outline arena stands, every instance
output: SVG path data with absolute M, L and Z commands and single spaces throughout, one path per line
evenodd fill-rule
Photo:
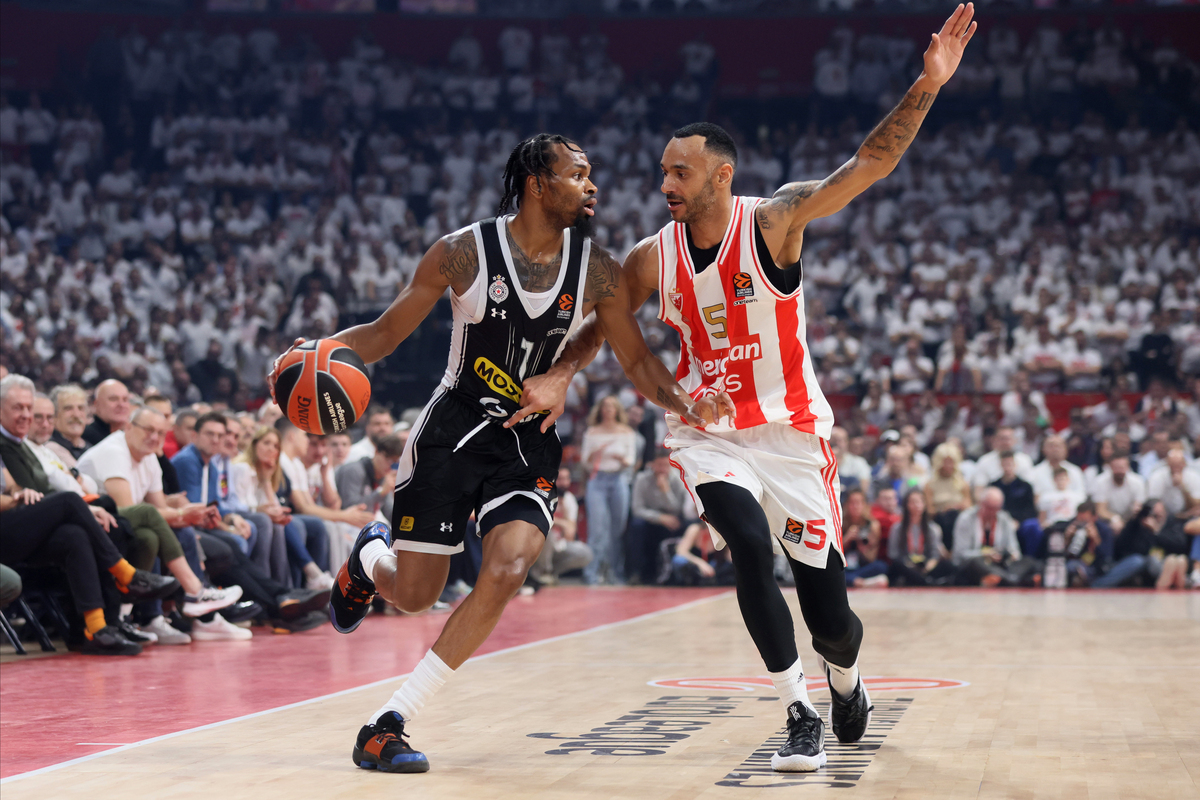
M 621 256 L 668 219 L 657 184 L 659 155 L 672 126 L 706 116 L 727 125 L 741 145 L 736 191 L 766 196 L 785 181 L 821 179 L 845 161 L 908 84 L 921 55 L 902 14 L 923 4 L 880 4 L 894 16 L 822 18 L 796 94 L 769 95 L 766 77 L 755 95 L 721 76 L 731 65 L 711 35 L 688 36 L 653 69 L 611 27 L 575 33 L 540 20 L 462 28 L 433 59 L 413 59 L 398 37 L 378 41 L 366 27 L 336 48 L 305 23 L 224 25 L 208 20 L 93 30 L 79 67 L 85 91 L 15 85 L 0 94 L 0 364 L 48 392 L 56 386 L 120 380 L 136 398 L 155 390 L 184 408 L 254 410 L 266 399 L 265 373 L 292 336 L 319 337 L 383 308 L 408 281 L 426 246 L 471 220 L 495 214 L 503 165 L 513 144 L 537 128 L 565 131 L 586 145 L 601 193 L 596 238 Z M 1120 20 L 1016 13 L 992 20 L 896 172 L 842 212 L 808 226 L 805 256 L 808 343 L 837 414 L 846 453 L 869 471 L 841 479 L 907 513 L 906 495 L 935 479 L 931 455 L 951 442 L 956 469 L 975 492 L 956 509 L 927 499 L 949 563 L 972 563 L 976 582 L 1033 583 L 1044 531 L 1076 520 L 1015 519 L 1021 569 L 979 563 L 981 544 L 960 538 L 951 511 L 989 517 L 1006 452 L 1023 481 L 1024 464 L 1046 464 L 1048 437 L 1056 431 L 1111 536 L 1087 519 L 1070 578 L 1082 585 L 1107 575 L 1107 564 L 1142 565 L 1121 582 L 1154 581 L 1159 538 L 1195 562 L 1197 535 L 1162 536 L 1200 514 L 1194 483 L 1200 469 L 1200 206 L 1199 69 L 1186 45 Z M 626 407 L 642 404 L 606 350 L 573 385 L 562 438 L 580 444 L 586 410 L 603 395 L 617 394 Z M 420 404 L 441 373 L 440 348 L 432 361 L 384 362 L 376 397 L 400 410 Z M 1115 507 L 1094 487 L 1118 484 L 1125 470 L 1158 490 L 1149 507 Z M 678 348 L 648 305 L 642 319 L 647 340 L 672 364 Z M 407 392 L 382 389 L 399 370 L 415 374 Z M 605 10 L 637 15 L 657 4 L 610 2 Z M 654 408 L 647 406 L 645 438 L 662 437 Z M 688 13 L 729 10 L 737 3 L 686 4 Z M 888 524 L 869 552 L 890 554 Z M 436 313 L 422 330 L 432 337 L 447 335 Z M 832 0 L 817 10 L 844 11 L 865 4 Z M 1055 490 L 1049 467 L 1040 495 Z

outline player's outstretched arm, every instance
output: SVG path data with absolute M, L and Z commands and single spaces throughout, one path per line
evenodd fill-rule
M 758 207 L 756 217 L 769 245 L 813 220 L 834 214 L 877 181 L 889 175 L 913 140 L 941 88 L 956 71 L 966 46 L 978 27 L 973 20 L 973 3 L 959 5 L 938 33 L 932 34 L 931 41 L 924 55 L 924 71 L 898 105 L 877 125 L 852 158 L 824 180 L 786 184 L 772 198 Z
M 349 346 L 368 364 L 381 360 L 393 352 L 397 346 L 419 326 L 449 286 L 460 295 L 474 282 L 478 269 L 477 245 L 472 230 L 467 230 L 440 238 L 427 252 L 419 264 L 411 283 L 403 288 L 391 305 L 374 321 L 346 329 L 330 337 Z M 268 380 L 272 397 L 282 355 L 276 361 Z M 295 340 L 289 351 L 305 341 L 301 338 Z

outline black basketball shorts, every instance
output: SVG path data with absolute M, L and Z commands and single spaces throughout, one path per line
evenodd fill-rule
M 538 418 L 507 430 L 503 426 L 504 418 L 490 417 L 479 406 L 440 386 L 414 425 L 398 467 L 392 524 L 393 549 L 440 554 L 461 552 L 470 515 L 474 512 L 480 537 L 500 523 L 516 519 L 528 520 L 545 534 L 549 530 L 557 500 L 556 482 L 563 448 L 554 429 L 542 435 Z

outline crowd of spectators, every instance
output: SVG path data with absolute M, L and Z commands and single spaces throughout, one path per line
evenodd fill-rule
M 497 64 L 467 28 L 438 65 L 407 64 L 363 33 L 336 59 L 302 36 L 286 44 L 270 29 L 215 35 L 175 28 L 154 39 L 103 32 L 89 53 L 84 95 L 0 94 L 0 363 L 6 370 L 6 514 L 36 510 L 43 538 L 8 552 L 47 562 L 91 548 L 87 566 L 74 562 L 84 640 L 125 653 L 147 641 L 245 637 L 236 621 L 260 619 L 288 631 L 307 627 L 354 528 L 386 510 L 388 482 L 406 430 L 385 411 L 371 414 L 363 440 L 311 438 L 285 423 L 265 397 L 265 373 L 284 340 L 329 335 L 349 313 L 377 311 L 408 282 L 425 247 L 468 221 L 494 214 L 503 164 L 517 139 L 539 127 L 572 133 L 590 152 L 603 203 L 595 238 L 621 256 L 667 219 L 656 181 L 658 155 L 671 125 L 715 113 L 716 50 L 701 37 L 682 46 L 676 80 L 625 75 L 596 29 L 576 41 L 551 26 L 541 37 L 516 23 L 499 35 Z M 806 232 L 807 337 L 825 392 L 857 394 L 834 436 L 844 494 L 851 583 L 1102 585 L 1194 582 L 1200 471 L 1200 138 L 1182 110 L 1197 101 L 1197 67 L 1172 45 L 1114 27 L 1039 28 L 1026 41 L 1001 22 L 991 25 L 939 99 L 935 116 L 889 180 Z M 581 567 L 588 582 L 714 581 L 729 577 L 659 453 L 662 417 L 635 395 L 606 350 L 573 384 L 561 430 L 586 513 L 565 497 L 533 585 Z M 839 27 L 814 58 L 814 84 L 803 122 L 731 128 L 742 149 L 736 191 L 767 196 L 782 182 L 824 177 L 845 161 L 919 68 L 919 42 Z M 134 579 L 96 536 L 102 528 L 131 570 L 170 572 L 179 591 L 121 614 L 119 593 Z M 1047 395 L 1099 391 L 1107 400 L 1052 419 Z M 676 347 L 649 305 L 641 314 L 648 342 L 672 364 Z M 459 593 L 471 584 L 470 554 L 453 571 Z M 101 503 L 82 507 L 61 493 Z

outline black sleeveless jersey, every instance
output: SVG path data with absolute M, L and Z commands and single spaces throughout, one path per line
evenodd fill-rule
M 470 289 L 461 296 L 452 295 L 454 331 L 447 369 L 442 384 L 453 393 L 497 419 L 506 419 L 520 407 L 521 385 L 526 378 L 546 372 L 561 352 L 569 335 L 582 323 L 581 308 L 591 241 L 574 230 L 565 228 L 562 260 L 556 284 L 550 292 L 531 294 L 522 290 L 513 263 L 505 226 L 511 217 L 486 219 L 469 226 L 476 239 L 479 263 L 478 274 Z M 524 421 L 537 419 L 535 414 Z

